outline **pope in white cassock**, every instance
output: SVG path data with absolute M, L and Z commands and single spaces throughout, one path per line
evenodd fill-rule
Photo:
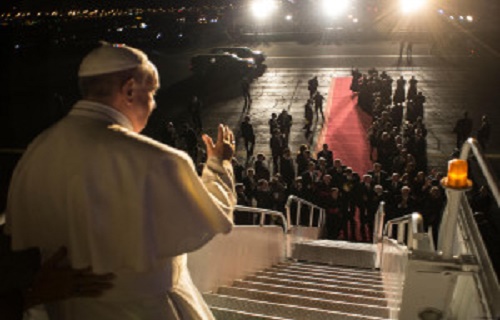
M 72 298 L 45 306 L 51 319 L 91 320 L 164 319 L 214 319 L 210 311 L 192 282 L 186 264 L 186 253 L 198 249 L 219 233 L 228 233 L 232 227 L 232 212 L 236 202 L 232 169 L 230 161 L 234 152 L 234 135 L 226 126 L 220 125 L 216 142 L 204 134 L 208 160 L 200 180 L 189 156 L 183 152 L 159 143 L 139 134 L 155 106 L 154 95 L 159 87 L 159 78 L 156 68 L 142 51 L 127 46 L 104 44 L 88 54 L 81 63 L 78 76 L 83 99 L 76 103 L 68 115 L 36 138 L 25 152 L 14 173 L 9 192 L 7 208 L 7 231 L 11 234 L 13 249 L 23 249 L 34 246 L 40 247 L 43 257 L 48 257 L 61 246 L 67 246 L 70 265 L 74 268 L 91 267 L 96 274 L 111 272 L 116 274 L 115 286 L 99 298 Z

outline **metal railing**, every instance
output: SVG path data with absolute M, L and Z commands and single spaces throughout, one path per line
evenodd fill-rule
M 491 262 L 489 255 L 474 217 L 472 210 L 466 197 L 462 196 L 456 200 L 458 203 L 454 205 L 459 208 L 458 213 L 458 226 L 465 244 L 468 252 L 474 256 L 479 266 L 476 277 L 484 293 L 483 297 L 487 304 L 489 310 L 494 318 L 500 317 L 500 285 L 499 280 Z M 475 157 L 484 177 L 486 180 L 490 191 L 496 202 L 498 207 L 500 207 L 500 194 L 496 178 L 493 174 L 491 167 L 483 155 L 477 140 L 470 138 L 464 142 L 460 155 L 460 159 L 467 160 L 472 152 Z M 457 228 L 457 226 L 447 226 L 450 228 Z
M 309 220 L 308 227 L 316 227 L 323 228 L 325 221 L 325 209 L 322 208 L 314 204 L 293 195 L 290 195 L 285 206 L 286 212 L 286 218 L 288 223 L 288 227 L 291 228 L 292 225 L 296 225 L 300 225 L 301 219 L 302 207 L 305 206 L 309 208 L 308 215 L 309 213 Z M 296 210 L 296 220 L 294 224 L 291 218 L 291 212 L 292 208 L 291 207 L 293 203 L 297 203 Z M 317 225 L 313 226 L 314 218 L 314 213 L 318 211 L 318 216 Z
M 276 211 L 266 209 L 251 207 L 249 207 L 237 205 L 234 210 L 235 214 L 259 214 L 258 225 L 262 226 L 265 225 L 265 218 L 266 216 L 277 217 L 279 218 L 281 222 L 283 227 L 283 231 L 286 233 L 288 230 L 288 224 L 286 219 L 283 213 Z
M 500 316 L 500 287 L 499 280 L 496 274 L 483 241 L 480 231 L 474 218 L 473 213 L 469 205 L 467 198 L 463 196 L 461 207 L 463 209 L 459 211 L 458 225 L 462 233 L 462 238 L 467 248 L 468 253 L 475 257 L 478 265 L 476 276 L 484 293 L 483 297 L 487 304 L 488 308 L 492 315 L 495 315 L 494 319 L 498 319 Z
M 394 219 L 387 222 L 383 233 L 384 237 L 393 238 L 393 227 L 397 225 L 397 235 L 396 239 L 398 244 L 403 244 L 410 250 L 414 250 L 433 251 L 428 234 L 424 232 L 423 219 L 420 213 L 413 213 L 399 218 Z
M 471 152 L 472 151 L 486 180 L 489 188 L 496 202 L 498 207 L 500 207 L 500 192 L 497 183 L 496 184 L 497 179 L 493 174 L 490 166 L 482 154 L 480 147 L 476 139 L 472 138 L 468 138 L 464 143 L 462 147 L 460 155 L 460 159 L 464 160 L 468 159 Z

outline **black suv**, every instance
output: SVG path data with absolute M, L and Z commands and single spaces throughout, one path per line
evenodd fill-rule
M 247 47 L 218 47 L 217 48 L 213 48 L 210 52 L 215 54 L 218 53 L 223 53 L 227 52 L 228 53 L 237 55 L 240 58 L 253 61 L 256 65 L 261 65 L 265 60 L 266 59 L 265 54 L 260 51 L 255 51 Z
M 203 54 L 195 56 L 191 58 L 191 71 L 198 75 L 219 74 L 223 73 L 226 74 L 233 74 L 243 76 L 256 68 L 255 62 L 239 58 L 239 57 L 233 54 L 224 53 L 222 54 Z

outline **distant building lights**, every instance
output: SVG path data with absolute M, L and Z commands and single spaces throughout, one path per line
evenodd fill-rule
M 473 17 L 469 15 L 467 17 L 466 15 L 466 20 L 469 22 L 473 22 Z
M 463 16 L 459 16 L 459 20 L 464 20 L 464 17 Z
M 454 20 L 454 16 L 449 16 L 450 21 L 451 20 Z

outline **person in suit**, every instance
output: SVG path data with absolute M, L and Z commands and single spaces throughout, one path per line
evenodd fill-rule
M 317 153 L 317 155 L 316 159 L 323 158 L 326 160 L 326 166 L 329 168 L 333 166 L 333 150 L 332 152 L 329 148 L 329 146 L 326 142 L 322 145 L 322 149 Z
M 386 171 L 382 170 L 382 166 L 380 163 L 376 162 L 373 165 L 373 170 L 367 172 L 367 174 L 371 175 L 373 184 L 378 185 L 384 185 L 388 177 L 388 175 Z

